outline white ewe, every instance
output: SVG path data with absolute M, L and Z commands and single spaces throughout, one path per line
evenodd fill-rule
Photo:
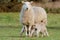
M 28 35 L 28 33 L 29 33 L 30 36 L 30 32 L 32 25 L 34 25 L 34 12 L 31 4 L 32 2 L 22 2 L 23 3 L 22 10 L 21 10 L 21 14 L 20 14 L 20 21 L 23 25 L 25 27 L 25 30 L 26 30 L 26 35 Z M 22 29 L 22 30 L 24 30 Z M 27 32 L 29 32 L 27 33 Z
M 47 15 L 44 9 L 40 7 L 36 7 L 31 5 L 31 2 L 22 2 L 24 3 L 22 7 L 21 13 L 20 16 L 21 14 L 20 19 L 22 20 L 20 20 L 23 25 L 22 31 L 23 33 L 25 27 L 26 32 L 26 36 L 27 34 L 27 30 L 29 32 L 29 36 L 31 36 L 31 30 L 32 26 L 34 27 L 36 27 L 32 25 L 34 25 L 38 23 L 39 25 L 41 22 L 44 22 L 45 25 L 47 25 Z M 44 21 L 42 21 L 42 20 L 43 20 Z M 28 26 L 27 27 L 27 25 L 28 25 Z M 32 31 L 33 31 L 33 30 L 32 29 Z

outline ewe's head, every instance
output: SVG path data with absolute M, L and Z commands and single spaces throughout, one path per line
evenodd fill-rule
M 31 8 L 31 4 L 34 2 L 26 2 L 22 1 L 23 5 L 23 9 L 26 10 L 32 9 Z

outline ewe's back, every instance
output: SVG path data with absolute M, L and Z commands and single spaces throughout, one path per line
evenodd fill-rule
M 37 7 L 33 6 L 33 8 L 35 15 L 35 21 L 36 23 L 41 22 L 41 20 L 47 19 L 47 15 L 45 10 L 41 7 Z

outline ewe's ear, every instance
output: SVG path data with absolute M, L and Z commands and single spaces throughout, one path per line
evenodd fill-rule
M 24 3 L 24 1 L 21 2 Z
M 29 2 L 32 4 L 33 2 L 34 1 Z

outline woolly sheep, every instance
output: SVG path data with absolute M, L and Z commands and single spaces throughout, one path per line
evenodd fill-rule
M 42 37 L 45 36 L 49 36 L 47 30 L 47 29 L 44 23 L 43 22 L 39 24 L 38 23 L 34 25 L 36 26 L 34 28 L 31 32 L 31 37 L 33 33 L 38 36 L 36 37 L 39 37 L 39 34 L 42 33 Z
M 27 34 L 28 29 L 29 29 L 29 34 L 31 34 L 31 31 L 30 33 L 32 25 L 35 25 L 37 22 L 39 24 L 43 21 L 41 20 L 45 20 L 42 22 L 46 23 L 44 24 L 47 25 L 47 15 L 45 11 L 42 7 L 38 7 L 32 6 L 30 2 L 24 2 L 24 6 L 23 4 L 22 8 L 20 16 L 21 15 L 20 19 L 22 20 L 20 20 L 22 24 L 23 24 L 26 31 L 26 36 Z M 28 26 L 30 28 L 27 28 L 27 26 L 25 25 L 30 25 Z M 22 32 L 25 30 L 22 28 L 23 29 Z
M 27 31 L 29 31 L 29 35 L 30 35 L 30 31 L 33 24 L 34 26 L 34 12 L 31 5 L 31 2 L 23 2 L 23 4 L 20 16 L 20 21 L 23 25 L 25 27 L 26 33 L 26 37 L 28 35 Z

